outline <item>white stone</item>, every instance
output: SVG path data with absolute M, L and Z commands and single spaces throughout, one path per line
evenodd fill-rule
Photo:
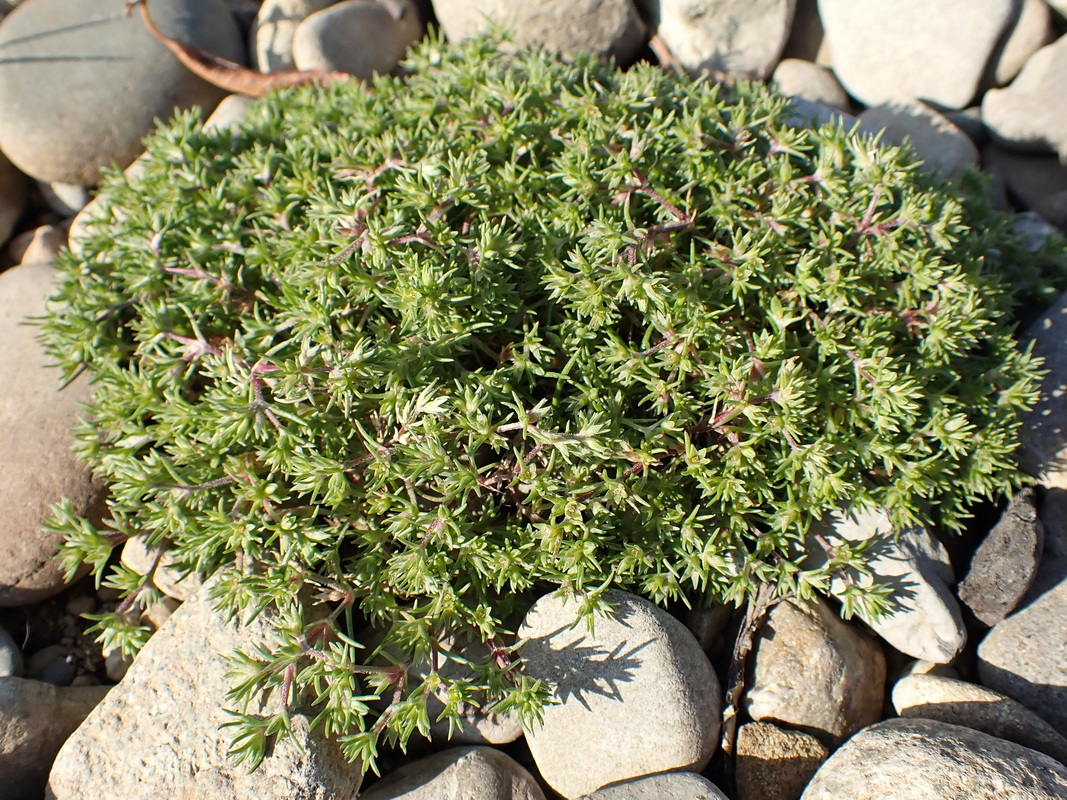
M 950 588 L 955 579 L 946 549 L 923 527 L 912 528 L 895 535 L 885 511 L 858 511 L 847 514 L 836 513 L 814 526 L 807 539 L 807 549 L 813 567 L 825 563 L 827 554 L 813 536 L 820 533 L 831 547 L 847 542 L 870 542 L 863 557 L 871 575 L 861 575 L 858 571 L 849 569 L 844 576 L 836 576 L 831 580 L 830 594 L 843 596 L 849 581 L 861 587 L 885 583 L 891 588 L 889 613 L 880 619 L 860 615 L 883 640 L 898 650 L 917 659 L 946 663 L 958 656 L 967 640 L 959 605 Z
M 249 34 L 249 49 L 251 65 L 260 72 L 268 72 L 294 69 L 293 51 L 293 38 L 299 23 L 309 15 L 330 6 L 335 0 L 263 0 Z
M 541 597 L 528 613 L 518 634 L 523 641 L 520 651 L 528 677 L 544 681 L 556 703 L 543 708 L 544 725 L 527 731 L 527 742 L 543 779 L 565 798 L 576 798 L 612 783 L 652 773 L 674 770 L 700 770 L 707 764 L 717 744 L 720 724 L 720 687 L 710 664 L 691 633 L 675 618 L 641 597 L 609 589 L 602 598 L 614 608 L 610 616 L 597 616 L 592 634 L 578 615 L 579 599 L 565 600 L 554 594 Z
M 1032 55 L 1023 67 L 1017 78 L 1007 87 L 988 91 L 982 102 L 983 120 L 995 141 L 1013 149 L 1041 152 L 1056 152 L 1067 159 L 1067 107 L 1063 102 L 1063 77 L 1067 72 L 1067 37 L 1062 37 Z
M 676 62 L 690 73 L 710 71 L 763 79 L 772 72 L 781 55 L 791 28 L 796 0 L 637 0 Z
M 1012 17 L 1013 0 L 940 0 L 936 4 L 924 0 L 819 0 L 819 10 L 831 51 L 834 71 L 848 92 L 866 105 L 877 105 L 893 101 L 918 99 L 946 108 L 959 109 L 968 105 L 975 95 L 988 61 Z
M 411 0 L 345 0 L 310 15 L 299 24 L 293 38 L 293 58 L 297 69 L 346 72 L 367 81 L 377 74 L 387 74 L 394 71 L 409 49 L 422 36 L 422 25 L 417 8 Z
M 799 97 L 847 112 L 849 108 L 849 99 L 843 88 L 829 69 L 810 62 L 797 59 L 788 58 L 782 60 L 774 71 L 771 82 L 784 95 Z
M 1010 82 L 1020 71 L 1028 59 L 1039 49 L 1049 43 L 1052 37 L 1052 16 L 1048 4 L 1043 0 L 1022 0 L 1016 19 L 1012 23 L 1009 35 L 998 55 L 990 64 L 992 74 L 986 79 L 988 84 L 1002 86 Z

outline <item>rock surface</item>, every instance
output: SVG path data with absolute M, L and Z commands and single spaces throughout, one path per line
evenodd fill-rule
M 448 39 L 454 42 L 486 32 L 494 25 L 501 25 L 514 33 L 513 43 L 517 46 L 542 45 L 550 50 L 563 53 L 579 51 L 612 56 L 624 63 L 630 61 L 644 43 L 646 30 L 631 0 L 531 0 L 519 3 L 506 0 L 433 0 L 438 20 Z
M 982 623 L 991 627 L 1001 621 L 1019 605 L 1036 576 L 1044 541 L 1044 528 L 1038 516 L 1035 490 L 1027 487 L 1015 496 L 999 521 L 980 544 L 973 555 L 968 573 L 957 588 L 958 597 Z
M 65 586 L 62 569 L 54 558 L 63 537 L 42 530 L 42 521 L 52 505 L 68 497 L 76 513 L 84 513 L 98 520 L 103 509 L 104 489 L 72 455 L 70 429 L 90 395 L 88 376 L 82 376 L 60 391 L 60 374 L 36 339 L 37 329 L 25 323 L 27 317 L 44 315 L 47 297 L 53 290 L 55 274 L 49 265 L 37 264 L 16 267 L 0 274 L 0 341 L 5 342 L 0 354 L 0 372 L 4 377 L 0 392 L 0 464 L 20 466 L 6 472 L 0 487 L 0 506 L 6 510 L 0 521 L 0 605 L 25 605 L 55 594 Z
M 21 5 L 0 23 L 0 143 L 0 149 L 25 173 L 42 181 L 89 185 L 97 183 L 101 167 L 115 163 L 125 167 L 141 153 L 141 139 L 154 128 L 156 118 L 168 118 L 174 109 L 199 105 L 211 109 L 225 93 L 194 76 L 146 29 L 138 14 L 123 15 L 124 0 L 37 0 Z M 232 61 L 244 62 L 244 49 L 238 29 L 222 0 L 152 0 L 148 6 L 159 29 L 181 41 L 191 43 Z
M 685 772 L 670 772 L 650 775 L 620 782 L 603 788 L 583 796 L 580 800 L 728 800 L 727 796 L 720 791 L 712 782 L 697 774 Z
M 797 800 L 819 767 L 831 753 L 817 738 L 799 731 L 790 730 L 765 722 L 752 722 L 741 726 L 738 732 L 737 745 L 736 780 L 738 800 Z
M 152 571 L 152 583 L 165 595 L 179 601 L 186 601 L 199 590 L 203 583 L 196 574 L 181 572 L 176 566 L 173 556 L 168 553 L 160 554 L 160 546 L 149 547 L 145 544 L 144 537 L 131 537 L 123 544 L 120 558 L 122 564 L 142 576 Z
M 1042 718 L 1011 698 L 982 686 L 960 680 L 928 674 L 905 676 L 894 685 L 892 693 L 893 706 L 901 717 L 931 719 L 972 728 L 1044 753 L 1063 763 L 1067 763 L 1067 740 Z
M 359 796 L 361 800 L 480 800 L 544 800 L 544 795 L 531 775 L 509 756 L 490 747 L 466 747 L 449 749 L 407 764 L 387 776 Z
M 0 244 L 8 240 L 23 210 L 26 198 L 27 182 L 25 177 L 0 151 Z
M 882 133 L 882 141 L 888 144 L 909 144 L 923 161 L 924 168 L 945 179 L 958 179 L 967 166 L 978 164 L 979 151 L 965 133 L 943 116 L 927 105 L 917 101 L 891 102 L 869 108 L 860 113 L 859 118 L 863 130 L 872 133 Z
M 1015 80 L 1007 87 L 987 92 L 982 101 L 983 120 L 995 140 L 1011 148 L 1041 152 L 1057 152 L 1062 157 L 1067 157 L 1067 108 L 1062 99 L 1062 77 L 1067 69 L 1067 37 L 1062 37 L 1030 57 Z
M 819 735 L 838 744 L 859 729 L 878 720 L 881 715 L 886 669 L 882 651 L 872 637 L 840 619 L 824 602 L 818 600 L 802 605 L 790 600 L 780 603 L 771 610 L 756 636 L 750 657 L 751 675 L 743 706 L 752 720 L 781 722 Z
M 819 0 L 818 6 L 832 55 L 834 71 L 848 92 L 868 106 L 895 101 L 920 100 L 946 108 L 959 109 L 968 105 L 975 96 L 987 64 L 998 42 L 1012 19 L 1014 0 L 942 0 L 934 5 L 922 0 L 898 0 L 890 4 L 877 0 Z
M 870 542 L 865 557 L 871 576 L 864 576 L 853 570 L 846 570 L 846 578 L 857 585 L 885 584 L 891 587 L 892 604 L 887 615 L 881 619 L 864 619 L 882 639 L 900 651 L 917 659 L 943 663 L 951 661 L 962 649 L 967 639 L 958 602 L 949 587 L 955 582 L 946 548 L 923 528 L 913 528 L 895 535 L 885 512 L 863 511 L 846 515 L 835 514 L 814 528 L 806 543 L 813 566 L 825 563 L 826 553 L 813 537 L 816 532 L 820 533 L 831 547 L 847 542 Z M 834 577 L 829 588 L 833 595 L 842 595 L 848 586 L 844 577 Z
M 820 768 L 802 796 L 802 800 L 1053 800 L 1067 794 L 1067 767 L 1046 755 L 968 728 L 925 719 L 890 719 L 861 731 L 844 745 Z
M 803 98 L 845 111 L 849 109 L 849 100 L 847 94 L 829 69 L 807 61 L 789 58 L 781 61 L 775 69 L 771 81 L 780 92 L 786 95 Z
M 296 711 L 291 716 L 296 741 L 278 741 L 255 772 L 234 764 L 227 754 L 231 733 L 219 726 L 229 720 L 227 694 L 231 686 L 224 655 L 265 642 L 269 632 L 264 614 L 245 627 L 224 620 L 209 602 L 210 581 L 196 595 L 180 607 L 140 653 L 123 680 L 92 713 L 64 745 L 51 770 L 48 799 L 63 800 L 90 797 L 238 798 L 248 800 L 279 797 L 289 800 L 348 800 L 356 795 L 362 774 L 358 766 L 346 763 L 337 747 L 308 731 L 308 719 Z M 250 713 L 262 713 L 268 706 L 250 708 Z
M 982 683 L 1022 703 L 1061 731 L 1067 730 L 1067 624 L 1067 580 L 993 627 L 978 647 L 978 670 Z
M 1051 10 L 1045 0 L 1022 0 L 1003 45 L 990 63 L 986 84 L 1002 87 L 1016 77 L 1027 61 L 1034 53 L 1049 42 L 1053 34 Z
M 5 800 L 38 800 L 43 796 L 49 770 L 57 753 L 64 742 L 108 692 L 108 686 L 60 687 L 16 677 L 1 677 L 0 682 L 0 777 L 2 784 L 0 791 Z
M 1062 399 L 1067 390 L 1067 292 L 1046 311 L 1044 316 L 1031 325 L 1020 338 L 1023 342 L 1033 341 L 1033 354 L 1043 360 L 1047 374 L 1042 381 L 1040 397 L 1026 417 L 1020 434 L 1021 444 L 1016 456 L 1021 469 L 1037 479 L 1044 487 L 1067 491 L 1067 406 Z
M 519 633 L 524 642 L 520 652 L 530 678 L 544 680 L 558 704 L 544 707 L 544 726 L 527 732 L 527 742 L 542 776 L 554 790 L 571 799 L 612 783 L 648 774 L 672 770 L 700 770 L 709 760 L 717 743 L 720 714 L 720 687 L 711 666 L 692 634 L 679 621 L 646 600 L 624 592 L 608 590 L 603 597 L 614 609 L 610 616 L 596 616 L 593 634 L 578 618 L 579 603 L 548 594 L 536 602 L 526 616 Z
M 387 74 L 394 71 L 411 45 L 422 36 L 422 26 L 417 9 L 411 0 L 345 0 L 313 14 L 302 21 L 295 31 L 292 48 L 294 63 L 298 69 L 346 72 L 368 81 L 376 74 Z
M 690 74 L 707 71 L 728 73 L 752 78 L 764 78 L 771 73 L 780 57 L 790 32 L 796 0 L 636 0 L 677 63 Z

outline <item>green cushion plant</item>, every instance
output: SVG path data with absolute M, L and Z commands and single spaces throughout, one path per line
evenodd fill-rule
M 240 130 L 205 131 L 196 115 L 182 114 L 150 137 L 142 170 L 108 177 L 79 255 L 64 254 L 58 309 L 44 325 L 44 340 L 70 376 L 88 368 L 96 386 L 89 420 L 76 430 L 78 452 L 111 485 L 110 518 L 101 531 L 60 508 L 53 525 L 67 534 L 65 557 L 72 572 L 82 561 L 130 596 L 119 612 L 100 615 L 102 636 L 132 653 L 148 637 L 134 613 L 156 596 L 146 578 L 113 563 L 111 548 L 129 536 L 164 545 L 183 567 L 205 575 L 228 565 L 214 591 L 220 606 L 235 613 L 277 609 L 277 646 L 236 657 L 237 701 L 264 687 L 285 688 L 276 716 L 242 715 L 234 751 L 256 763 L 298 699 L 311 703 L 350 757 L 372 761 L 380 738 L 401 742 L 428 724 L 425 696 L 438 691 L 452 719 L 470 702 L 534 718 L 547 693 L 513 658 L 513 621 L 539 592 L 574 592 L 590 614 L 608 586 L 632 590 L 660 603 L 742 603 L 763 583 L 802 598 L 825 592 L 835 569 L 863 563 L 862 550 L 838 549 L 828 565 L 806 569 L 802 540 L 811 523 L 844 504 L 888 509 L 897 527 L 925 523 L 958 530 L 975 500 L 1003 495 L 1020 481 L 1012 459 L 1020 415 L 1036 397 L 1036 364 L 1012 339 L 1010 315 L 1018 283 L 1047 300 L 1049 258 L 1025 251 L 972 176 L 950 185 L 922 173 L 911 154 L 830 125 L 815 129 L 788 125 L 789 103 L 758 84 L 714 85 L 640 65 L 625 73 L 587 58 L 565 64 L 537 52 L 503 56 L 486 40 L 451 49 L 431 40 L 412 55 L 405 77 L 279 92 L 255 106 Z M 406 668 L 432 658 L 440 640 L 486 642 L 489 655 L 463 678 L 410 685 Z M 878 611 L 882 594 L 855 589 L 844 610 Z M 325 607 L 300 602 L 310 587 Z

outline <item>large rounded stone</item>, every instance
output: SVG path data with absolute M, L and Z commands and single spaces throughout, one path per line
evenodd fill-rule
M 863 730 L 838 749 L 819 770 L 804 792 L 800 800 L 1062 800 L 1067 794 L 1067 767 L 1046 755 L 965 727 L 924 719 L 890 719 Z
M 66 585 L 60 565 L 55 559 L 62 537 L 42 530 L 42 521 L 54 504 L 69 498 L 75 511 L 98 519 L 103 509 L 104 489 L 73 456 L 70 428 L 80 414 L 80 405 L 90 399 L 89 379 L 83 375 L 61 391 L 61 375 L 36 339 L 37 327 L 26 324 L 28 318 L 45 314 L 46 299 L 54 289 L 55 272 L 48 264 L 15 266 L 0 275 L 0 373 L 3 377 L 0 392 L 0 464 L 8 465 L 0 488 L 0 566 L 0 605 L 26 605 L 57 593 Z
M 193 75 L 146 29 L 138 14 L 123 15 L 124 0 L 36 0 L 19 6 L 0 25 L 0 147 L 20 170 L 42 181 L 75 184 L 96 184 L 103 166 L 115 164 L 124 168 L 142 152 L 141 139 L 154 128 L 156 118 L 169 118 L 175 109 L 199 105 L 210 111 L 226 93 Z M 244 61 L 244 47 L 236 25 L 222 0 L 149 0 L 149 9 L 154 21 L 165 34 L 236 62 Z
M 889 3 L 878 0 L 819 0 L 819 10 L 832 55 L 833 67 L 844 87 L 864 104 L 875 105 L 894 101 L 919 99 L 946 108 L 961 109 L 973 99 L 990 58 L 1013 16 L 1014 0 L 942 0 L 934 4 L 923 0 L 899 0 Z
M 738 800 L 796 800 L 819 767 L 829 757 L 829 750 L 816 738 L 800 731 L 788 730 L 766 722 L 752 722 L 741 726 L 738 732 L 737 744 L 736 780 Z
M 886 669 L 884 656 L 876 641 L 853 624 L 844 622 L 823 602 L 817 600 L 803 605 L 787 600 L 773 608 L 757 635 L 753 648 L 752 673 L 743 706 L 752 719 L 781 722 L 825 736 L 838 743 L 861 728 L 879 719 L 881 715 Z
M 527 741 L 542 777 L 560 794 L 573 799 L 614 782 L 668 770 L 701 770 L 716 747 L 720 723 L 720 687 L 711 666 L 692 634 L 676 619 L 643 598 L 610 589 L 603 597 L 614 609 L 609 616 L 596 616 L 593 633 L 578 616 L 579 601 L 566 601 L 555 594 L 542 597 L 527 614 L 520 631 L 526 675 L 545 682 L 556 704 L 544 707 L 544 725 L 527 732 Z

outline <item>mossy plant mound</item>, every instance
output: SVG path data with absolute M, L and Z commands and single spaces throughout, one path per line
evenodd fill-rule
M 63 307 L 46 323 L 46 341 L 71 374 L 86 366 L 96 378 L 92 422 L 77 430 L 81 453 L 112 485 L 110 532 L 64 515 L 70 564 L 85 558 L 100 568 L 123 535 L 165 543 L 187 567 L 204 572 L 234 564 L 217 595 L 225 607 L 282 609 L 277 651 L 240 660 L 243 697 L 261 682 L 312 698 L 353 756 L 370 757 L 379 732 L 403 738 L 424 720 L 423 693 L 445 691 L 451 713 L 473 699 L 528 713 L 545 693 L 510 665 L 507 621 L 546 588 L 583 593 L 590 611 L 606 586 L 630 589 L 659 602 L 740 602 L 763 581 L 805 597 L 825 588 L 835 565 L 862 557 L 845 551 L 822 570 L 803 570 L 800 543 L 810 523 L 841 504 L 888 507 L 895 522 L 959 527 L 971 502 L 1011 488 L 1018 416 L 1035 395 L 1035 367 L 1010 338 L 1007 268 L 1030 280 L 1041 266 L 1007 235 L 1007 224 L 966 187 L 945 185 L 921 173 L 909 154 L 830 127 L 811 130 L 787 126 L 788 104 L 759 85 L 713 86 L 640 65 L 626 74 L 592 61 L 562 64 L 535 53 L 504 57 L 483 41 L 453 51 L 431 41 L 410 61 L 408 78 L 286 91 L 260 103 L 241 130 L 206 132 L 194 117 L 182 116 L 150 138 L 143 171 L 110 177 L 80 257 L 64 256 Z M 493 657 L 448 687 L 401 683 L 404 664 L 427 657 L 442 634 L 489 641 Z M 107 636 L 134 648 L 144 637 L 129 609 L 101 620 Z M 246 723 L 238 751 L 256 758 L 267 732 L 286 727 L 281 716 Z M 111 580 L 147 603 L 153 591 L 121 568 Z M 311 611 L 293 599 L 310 585 L 328 606 Z M 366 694 L 396 699 L 383 716 L 361 704 Z M 400 657 L 399 668 L 380 667 L 384 651 Z M 877 596 L 857 593 L 849 602 L 876 604 Z

